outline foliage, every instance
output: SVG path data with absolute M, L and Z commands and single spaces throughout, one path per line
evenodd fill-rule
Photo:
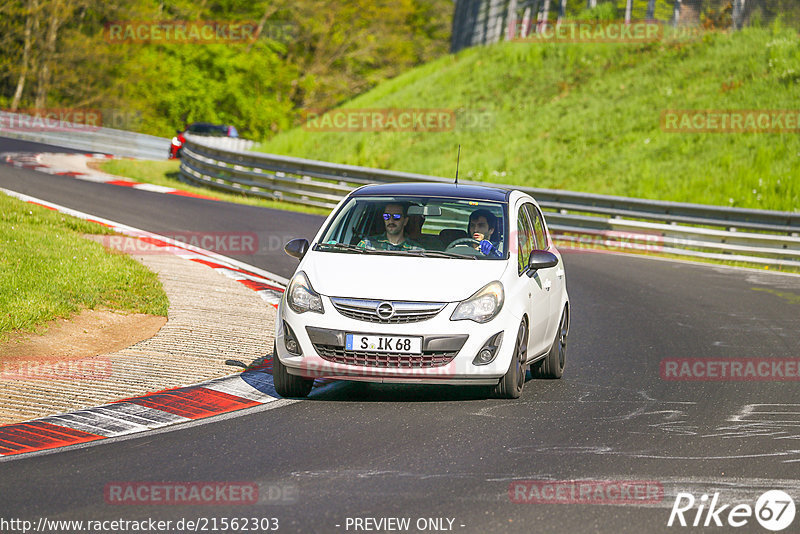
M 360 108 L 418 108 L 453 109 L 457 114 L 456 129 L 442 132 L 318 132 L 298 128 L 277 136 L 256 150 L 300 157 L 441 176 L 453 176 L 456 147 L 462 145 L 460 176 L 472 180 L 690 202 L 793 211 L 800 205 L 800 140 L 796 133 L 672 133 L 661 130 L 661 111 L 673 109 L 796 109 L 800 94 L 800 85 L 786 82 L 770 63 L 771 54 L 795 58 L 798 35 L 792 31 L 750 28 L 734 33 L 707 33 L 700 39 L 645 44 L 561 43 L 507 43 L 465 50 L 410 71 L 353 100 L 345 107 Z M 785 38 L 793 45 L 785 51 L 784 45 L 766 44 Z
M 615 2 L 603 2 L 605 3 L 600 3 L 594 8 L 586 9 L 580 12 L 576 18 L 583 21 L 611 21 L 621 19 L 622 12 L 615 4 Z
M 11 0 L 0 6 L 0 107 L 21 109 L 65 107 L 101 109 L 109 126 L 165 136 L 189 122 L 200 120 L 234 124 L 243 136 L 265 138 L 292 125 L 306 108 L 329 108 L 409 68 L 447 52 L 452 0 L 263 0 L 259 1 L 227 0 L 197 3 L 186 0 L 122 0 L 114 3 L 97 0 Z M 154 25 L 169 21 L 256 22 L 261 29 L 257 41 L 233 40 L 223 44 L 169 43 L 116 43 L 109 39 L 108 23 L 134 21 Z
M 794 32 L 782 30 L 778 28 L 774 32 L 774 39 L 768 42 L 766 46 L 769 56 L 769 72 L 783 82 L 788 83 L 797 82 L 800 78 L 800 41 Z

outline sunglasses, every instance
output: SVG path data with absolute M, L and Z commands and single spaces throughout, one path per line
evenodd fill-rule
M 384 213 L 383 215 L 383 219 L 387 221 L 391 218 L 395 219 L 393 220 L 398 220 L 402 218 L 404 216 L 401 214 L 396 214 Z

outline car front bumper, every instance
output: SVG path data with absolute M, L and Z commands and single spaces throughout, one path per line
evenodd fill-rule
M 377 323 L 349 318 L 340 314 L 327 297 L 322 296 L 325 314 L 310 312 L 298 314 L 285 305 L 285 298 L 280 302 L 276 327 L 277 356 L 290 374 L 307 377 L 318 377 L 375 382 L 400 383 L 430 383 L 454 385 L 495 385 L 507 371 L 513 354 L 515 337 L 521 318 L 505 308 L 491 321 L 481 324 L 469 320 L 451 321 L 450 316 L 458 303 L 449 303 L 433 318 L 418 322 L 398 324 Z M 408 355 L 345 350 L 345 337 L 347 333 L 358 334 L 407 336 L 421 336 L 423 355 Z M 475 365 L 474 360 L 479 351 L 499 332 L 504 332 L 502 344 L 496 349 L 494 359 L 489 364 Z M 296 339 L 302 354 L 297 356 L 286 349 L 287 335 Z

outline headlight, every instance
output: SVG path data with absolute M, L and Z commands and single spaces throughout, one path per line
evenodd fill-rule
M 172 145 L 180 147 L 182 144 L 180 140 L 176 137 L 173 137 L 172 140 Z
M 480 323 L 484 323 L 489 321 L 495 317 L 500 311 L 503 305 L 504 299 L 504 292 L 502 284 L 498 281 L 494 281 L 483 287 L 469 298 L 461 302 L 456 308 L 451 316 L 450 320 L 471 320 Z
M 320 313 L 324 313 L 323 305 L 320 295 L 314 291 L 307 277 L 304 272 L 300 271 L 296 275 L 292 280 L 286 292 L 287 303 L 291 309 L 297 313 L 303 313 L 309 311 Z

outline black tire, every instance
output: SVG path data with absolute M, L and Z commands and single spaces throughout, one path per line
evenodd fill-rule
M 283 397 L 306 397 L 310 392 L 313 386 L 314 379 L 309 379 L 289 374 L 286 368 L 280 361 L 277 355 L 276 345 L 273 346 L 273 362 L 272 366 L 273 372 L 273 382 L 277 393 Z
M 526 374 L 527 347 L 528 333 L 527 325 L 523 319 L 520 325 L 517 336 L 514 350 L 514 354 L 509 365 L 509 369 L 500 381 L 498 385 L 494 387 L 493 395 L 499 398 L 514 399 L 520 397 L 524 385 Z
M 557 379 L 561 378 L 566 361 L 567 340 L 570 320 L 569 313 L 569 307 L 565 305 L 560 321 L 556 336 L 550 350 L 545 358 L 531 365 L 531 373 L 534 378 Z

